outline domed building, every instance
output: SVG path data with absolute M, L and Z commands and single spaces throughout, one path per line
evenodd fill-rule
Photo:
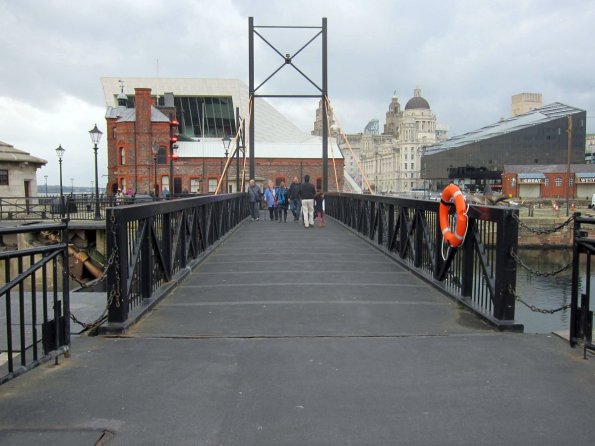
M 437 139 L 436 128 L 436 117 L 431 110 L 429 102 L 422 96 L 420 88 L 415 88 L 413 97 L 407 101 L 403 110 L 395 93 L 390 102 L 386 117 L 383 134 L 378 136 L 362 147 L 361 156 L 366 176 L 375 185 L 377 192 L 382 193 L 407 192 L 416 189 L 426 188 L 421 163 L 421 158 L 424 148 L 435 143 Z

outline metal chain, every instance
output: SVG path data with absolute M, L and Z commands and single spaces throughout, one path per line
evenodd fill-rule
M 529 272 L 534 275 L 542 277 L 549 277 L 554 276 L 563 272 L 571 268 L 572 266 L 572 262 L 569 263 L 557 270 L 549 272 L 543 272 L 535 269 L 529 266 L 513 251 L 510 252 L 511 257 L 515 260 L 516 263 Z
M 567 304 L 555 309 L 548 309 L 540 308 L 527 302 L 519 296 L 515 292 L 511 285 L 509 287 L 509 291 L 515 298 L 515 300 L 521 303 L 531 310 L 531 311 L 536 312 L 543 314 L 554 314 L 561 311 L 568 309 L 572 305 Z
M 107 302 L 103 312 L 95 321 L 87 323 L 80 321 L 71 311 L 70 316 L 72 321 L 86 329 L 91 329 L 103 322 L 111 305 L 113 301 L 113 295 L 109 292 Z M 100 282 L 104 280 L 107 275 L 108 268 L 113 265 L 116 256 L 115 249 L 107 262 L 101 277 L 95 281 L 93 285 L 84 284 L 78 280 L 75 276 L 70 273 L 71 278 L 73 278 L 77 283 L 81 284 L 82 288 L 89 288 Z
M 114 239 L 113 248 L 113 261 L 116 265 L 114 268 L 115 275 L 115 279 L 114 284 L 111 291 L 109 291 L 108 299 L 108 303 L 115 302 L 116 308 L 120 308 L 121 304 L 120 286 L 121 282 L 120 272 L 118 264 L 119 262 L 119 252 L 117 234 L 115 222 L 116 222 L 115 213 L 112 212 L 110 217 L 111 229 L 112 234 Z
M 569 217 L 566 221 L 559 225 L 551 228 L 544 229 L 534 228 L 529 226 L 525 223 L 515 214 L 513 214 L 513 219 L 517 221 L 520 226 L 533 233 L 541 235 L 545 235 L 557 232 L 566 226 L 570 224 L 574 220 L 574 216 Z

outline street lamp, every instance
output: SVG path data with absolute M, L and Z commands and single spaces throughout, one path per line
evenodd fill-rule
M 229 149 L 231 141 L 230 137 L 226 135 L 226 137 L 222 139 L 222 141 L 225 151 L 226 165 L 227 167 L 227 161 L 229 154 Z M 225 182 L 226 192 L 224 193 L 228 193 L 227 174 L 225 176 Z
M 101 219 L 100 209 L 99 202 L 98 177 L 98 167 L 97 163 L 98 149 L 98 144 L 101 138 L 102 134 L 95 123 L 94 129 L 90 130 L 89 132 L 92 142 L 94 146 L 95 172 L 95 219 L 97 220 Z
M 153 157 L 154 165 L 154 191 L 155 199 L 157 199 L 158 195 L 157 186 L 158 188 L 157 169 L 157 155 L 159 150 L 159 146 L 157 143 L 153 143 L 152 148 Z
M 65 151 L 65 150 L 60 144 L 58 148 L 55 149 L 59 162 L 60 195 L 60 213 L 62 219 L 64 216 L 64 199 L 63 194 L 62 171 L 62 161 Z

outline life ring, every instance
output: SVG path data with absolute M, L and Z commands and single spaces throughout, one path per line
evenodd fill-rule
M 439 210 L 439 219 L 441 231 L 444 239 L 449 243 L 451 247 L 459 247 L 463 242 L 466 235 L 468 224 L 467 207 L 464 196 L 459 187 L 454 184 L 450 184 L 443 190 Z M 449 210 L 452 205 L 451 200 L 454 201 L 456 212 L 455 222 L 456 225 L 454 233 L 449 225 Z

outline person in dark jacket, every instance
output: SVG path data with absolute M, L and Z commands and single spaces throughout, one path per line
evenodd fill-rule
M 290 207 L 294 217 L 294 222 L 298 222 L 300 215 L 301 211 L 300 192 L 300 184 L 297 175 L 293 180 L 292 184 L 290 185 L 289 192 L 289 201 Z
M 300 186 L 300 195 L 302 207 L 302 212 L 303 220 L 305 228 L 314 227 L 314 197 L 316 193 L 315 187 L 310 183 L 310 176 L 305 174 L 304 178 L 304 182 Z

